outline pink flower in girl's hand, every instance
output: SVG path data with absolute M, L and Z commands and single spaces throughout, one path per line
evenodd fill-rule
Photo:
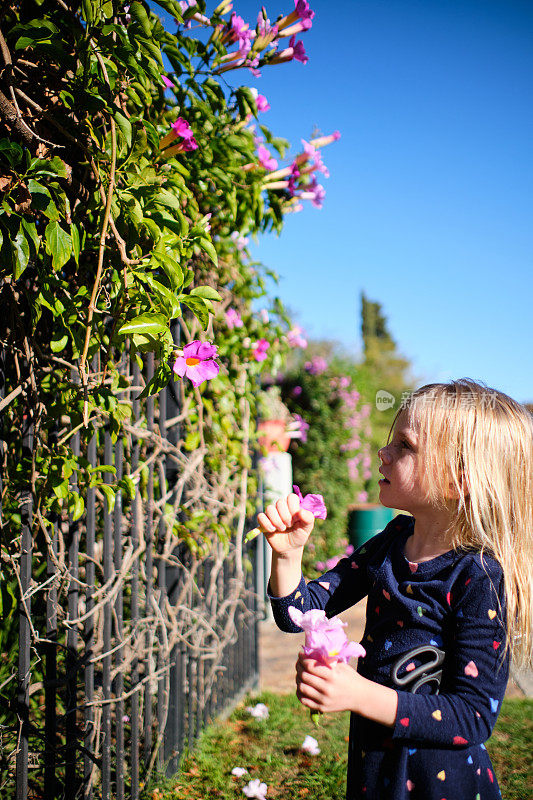
M 304 613 L 292 606 L 287 609 L 292 622 L 305 631 L 304 654 L 327 665 L 341 661 L 347 663 L 351 657 L 365 657 L 365 651 L 361 645 L 348 639 L 343 629 L 346 624 L 337 617 L 328 620 L 324 611 L 315 609 Z
M 326 519 L 327 515 L 327 510 L 324 501 L 323 496 L 319 494 L 308 494 L 303 497 L 298 485 L 293 485 L 293 491 L 299 498 L 301 507 L 312 512 L 315 518 Z
M 328 666 L 340 661 L 347 663 L 351 657 L 364 657 L 367 653 L 360 644 L 348 640 L 343 628 L 347 625 L 336 616 L 329 620 L 326 616 L 325 611 L 313 609 L 305 613 L 290 605 L 288 612 L 293 623 L 305 631 L 305 641 L 303 649 L 304 654 Z M 310 716 L 314 724 L 318 727 L 321 712 L 310 709 Z

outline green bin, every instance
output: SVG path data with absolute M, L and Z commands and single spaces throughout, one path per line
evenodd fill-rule
M 385 528 L 388 523 L 393 519 L 396 514 L 395 510 L 378 504 L 359 504 L 350 507 L 348 515 L 348 537 L 349 541 L 356 549 Z

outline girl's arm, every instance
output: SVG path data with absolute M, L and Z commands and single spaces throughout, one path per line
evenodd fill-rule
M 498 611 L 503 600 L 501 589 L 499 598 L 494 588 L 497 583 L 497 577 L 479 573 L 466 577 L 464 594 L 454 602 L 455 628 L 455 651 L 450 653 L 449 674 L 446 690 L 438 694 L 415 694 L 386 687 L 362 677 L 346 664 L 325 667 L 312 660 L 300 656 L 297 666 L 297 695 L 303 704 L 322 712 L 348 710 L 390 727 L 392 739 L 454 748 L 482 744 L 490 735 L 497 718 L 506 689 L 509 668 L 508 657 L 500 655 L 505 649 L 505 628 Z

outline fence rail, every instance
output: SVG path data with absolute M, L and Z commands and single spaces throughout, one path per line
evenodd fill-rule
M 225 544 L 213 537 L 207 555 L 195 554 L 173 534 L 171 512 L 196 478 L 190 459 L 186 466 L 180 454 L 179 400 L 170 386 L 154 398 L 139 401 L 139 388 L 151 378 L 154 364 L 148 356 L 142 372 L 136 361 L 121 364 L 125 387 L 116 397 L 132 408 L 126 435 L 117 437 L 111 427 L 93 425 L 72 434 L 72 447 L 95 475 L 103 475 L 103 486 L 89 486 L 83 494 L 84 512 L 36 522 L 30 486 L 20 499 L 21 525 L 18 564 L 20 599 L 18 619 L 18 670 L 15 678 L 0 691 L 2 744 L 4 753 L 2 798 L 63 800 L 138 800 L 149 775 L 175 773 L 184 750 L 191 747 L 205 725 L 258 681 L 257 599 L 254 574 L 255 544 L 242 554 L 242 535 Z M 30 462 L 35 443 L 32 413 L 27 409 L 22 446 Z M 79 491 L 75 470 L 70 477 L 70 491 Z M 132 478 L 130 496 L 121 479 Z

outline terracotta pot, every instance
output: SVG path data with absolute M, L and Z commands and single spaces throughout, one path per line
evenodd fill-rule
M 289 447 L 291 439 L 286 430 L 286 423 L 283 419 L 262 420 L 258 425 L 259 437 L 259 445 L 267 450 L 267 452 L 286 452 Z

